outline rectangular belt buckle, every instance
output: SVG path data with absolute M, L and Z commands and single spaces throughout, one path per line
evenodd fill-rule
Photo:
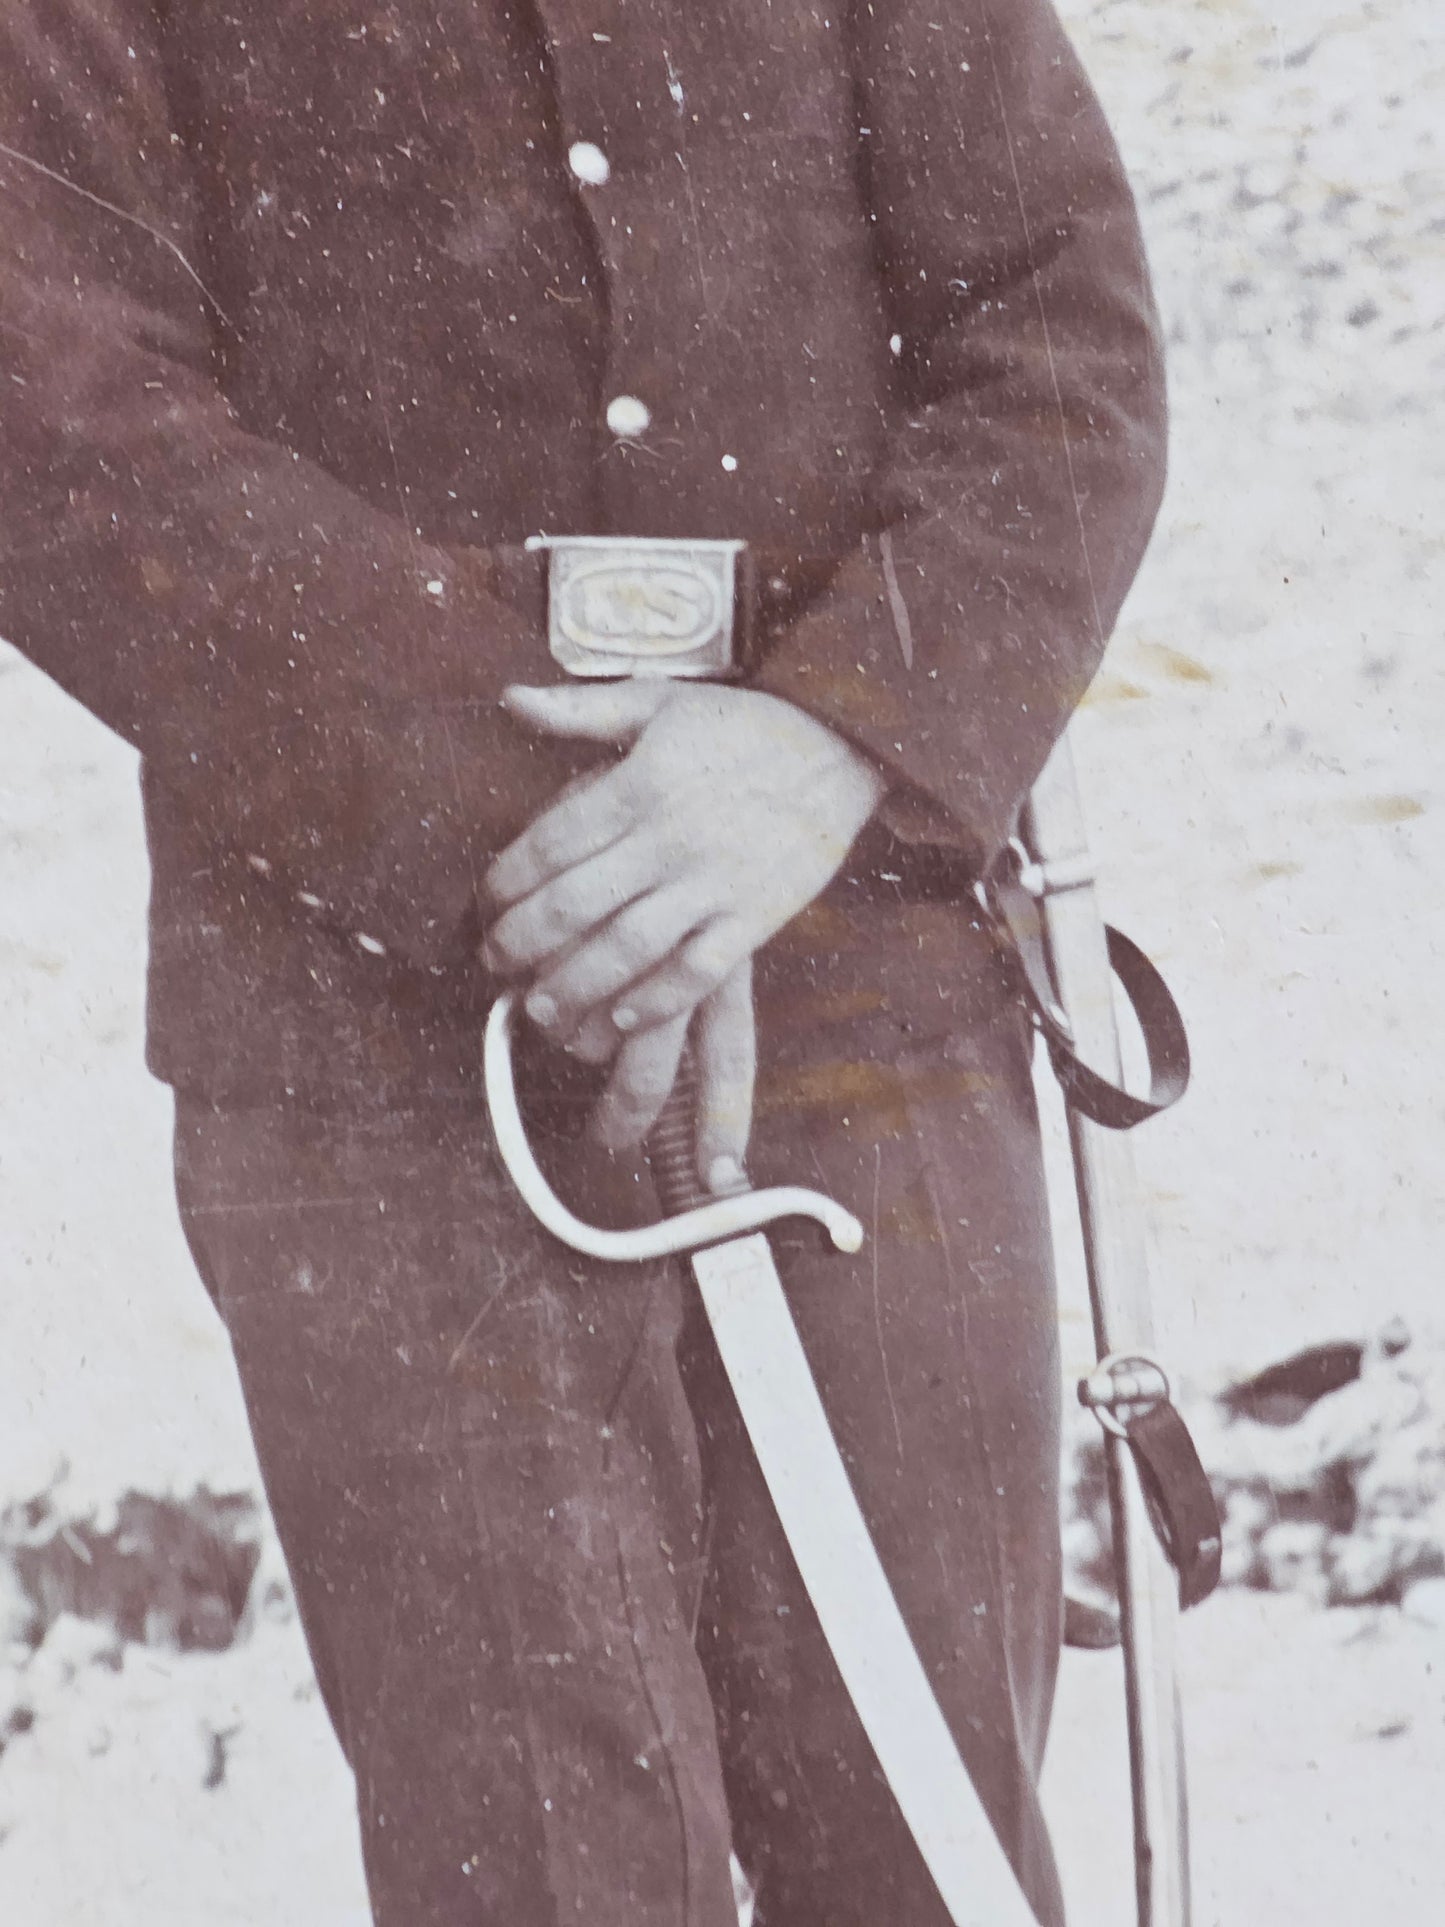
M 739 668 L 735 625 L 737 558 L 747 545 L 741 541 L 594 536 L 560 537 L 530 537 L 526 548 L 548 553 L 548 643 L 551 656 L 567 674 L 577 677 L 725 678 Z

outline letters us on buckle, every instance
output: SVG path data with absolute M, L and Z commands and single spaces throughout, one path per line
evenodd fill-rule
M 725 678 L 735 670 L 735 628 L 736 558 L 746 545 L 742 541 L 588 536 L 531 538 L 526 547 L 548 553 L 548 643 L 551 656 L 566 673 L 579 677 Z

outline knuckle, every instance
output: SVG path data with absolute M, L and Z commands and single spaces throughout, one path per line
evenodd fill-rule
M 546 939 L 540 932 L 536 918 L 520 919 L 508 934 L 506 952 L 509 960 L 514 967 L 519 968 L 536 964 L 546 953 L 548 946 Z
M 582 1062 L 592 1066 L 599 1066 L 607 1062 L 615 1054 L 616 1046 L 615 1039 L 599 1034 L 589 1026 L 585 1026 L 567 1045 L 568 1052 Z
M 619 1064 L 616 1080 L 616 1088 L 619 1096 L 630 1109 L 639 1110 L 661 1101 L 666 1093 L 665 1081 L 655 1066 L 636 1063 Z
M 635 826 L 643 799 L 637 785 L 634 773 L 624 761 L 604 782 L 599 784 L 591 799 L 593 820 L 604 835 L 616 836 Z
M 716 939 L 710 935 L 703 935 L 688 944 L 681 959 L 682 968 L 689 982 L 703 992 L 709 992 L 719 986 L 728 973 L 728 961 Z
M 487 936 L 487 948 L 498 964 L 504 967 L 514 964 L 518 961 L 517 939 L 517 926 L 515 918 L 509 915 L 494 924 Z
M 613 772 L 611 782 L 611 793 L 614 806 L 624 813 L 635 811 L 644 801 L 646 779 L 634 754 L 622 761 Z
M 612 944 L 620 962 L 634 970 L 642 967 L 655 956 L 657 941 L 657 912 L 650 906 L 645 905 L 631 911 L 623 912 L 614 921 L 612 929 Z
M 619 790 L 621 799 L 634 816 L 647 820 L 657 814 L 665 798 L 665 789 L 657 773 L 648 762 L 635 756 L 625 763 L 619 773 Z
M 551 823 L 536 826 L 529 840 L 528 854 L 530 868 L 545 872 L 555 867 L 565 859 L 568 840 L 563 826 Z
M 576 925 L 585 916 L 587 908 L 585 888 L 574 874 L 569 874 L 557 882 L 547 894 L 546 909 L 550 928 L 557 934 Z
M 665 1100 L 675 1078 L 680 1042 L 670 1030 L 660 1027 L 625 1047 L 617 1058 L 613 1076 L 614 1087 L 634 1106 L 655 1109 Z
M 512 893 L 511 880 L 515 869 L 509 858 L 503 857 L 493 863 L 484 876 L 483 887 L 486 896 L 495 904 L 504 904 L 509 901 Z
M 562 892 L 549 892 L 535 906 L 530 922 L 530 936 L 534 948 L 553 949 L 571 934 L 574 921 Z
M 676 970 L 666 970 L 653 977 L 644 988 L 627 999 L 642 1019 L 653 1025 L 668 1021 L 693 1005 L 698 1000 L 691 985 L 682 982 Z
M 688 840 L 673 818 L 668 818 L 655 826 L 651 835 L 657 861 L 660 868 L 669 873 L 675 873 L 685 862 L 688 851 Z

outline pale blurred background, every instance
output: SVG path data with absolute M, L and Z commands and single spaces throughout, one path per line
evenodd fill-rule
M 1330 1337 L 1367 1337 L 1397 1313 L 1423 1345 L 1440 1332 L 1442 1098 L 1436 1086 L 1445 904 L 1440 741 L 1445 725 L 1438 563 L 1445 463 L 1436 406 L 1445 378 L 1445 197 L 1440 164 L 1445 60 L 1429 0 L 1332 8 L 1297 0 L 1073 0 L 1065 7 L 1136 179 L 1171 343 L 1173 476 L 1157 540 L 1076 736 L 1109 911 L 1163 964 L 1192 1023 L 1197 1085 L 1180 1112 L 1140 1134 L 1164 1352 L 1200 1385 Z M 175 1218 L 168 1167 L 169 1099 L 140 1062 L 146 877 L 133 756 L 8 651 L 0 655 L 0 1507 L 54 1486 L 78 1519 L 122 1493 L 253 1489 L 256 1477 L 223 1336 L 190 1270 Z M 365 1919 L 344 1775 L 322 1721 L 293 1626 L 278 1609 L 228 1653 L 179 1654 L 146 1645 L 99 1666 L 72 1624 L 73 1652 L 47 1647 L 49 1716 L 9 1730 L 0 1683 L 0 1914 L 20 1927 L 360 1927 Z M 1445 1631 L 1390 1607 L 1320 1610 L 1302 1595 L 1229 1591 L 1185 1627 L 1200 1924 L 1374 1919 L 1432 1927 L 1443 1907 L 1430 1827 L 1445 1783 Z M 1076 1927 L 1120 1927 L 1128 1915 L 1127 1824 L 1114 1658 L 1084 1655 L 1067 1666 L 1050 1786 Z M 1078 1316 L 1065 1323 L 1072 1364 L 1083 1363 Z

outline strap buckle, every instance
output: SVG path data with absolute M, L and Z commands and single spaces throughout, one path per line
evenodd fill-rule
M 1100 1360 L 1092 1372 L 1078 1383 L 1079 1403 L 1092 1411 L 1105 1430 L 1122 1440 L 1128 1439 L 1127 1420 L 1139 1409 L 1147 1409 L 1162 1402 L 1172 1402 L 1172 1388 L 1168 1374 L 1158 1361 L 1145 1353 L 1113 1353 Z
M 692 679 L 729 677 L 739 667 L 736 628 L 738 558 L 747 548 L 743 541 L 610 536 L 534 536 L 525 548 L 547 554 L 548 646 L 553 659 L 569 675 L 589 678 L 660 677 Z
M 1092 857 L 1085 849 L 1064 857 L 1043 859 L 1034 856 L 1020 836 L 1012 835 L 1006 846 L 1007 856 L 1012 860 L 1013 880 L 1024 893 L 1036 901 L 1077 889 L 1093 887 L 1097 879 Z

